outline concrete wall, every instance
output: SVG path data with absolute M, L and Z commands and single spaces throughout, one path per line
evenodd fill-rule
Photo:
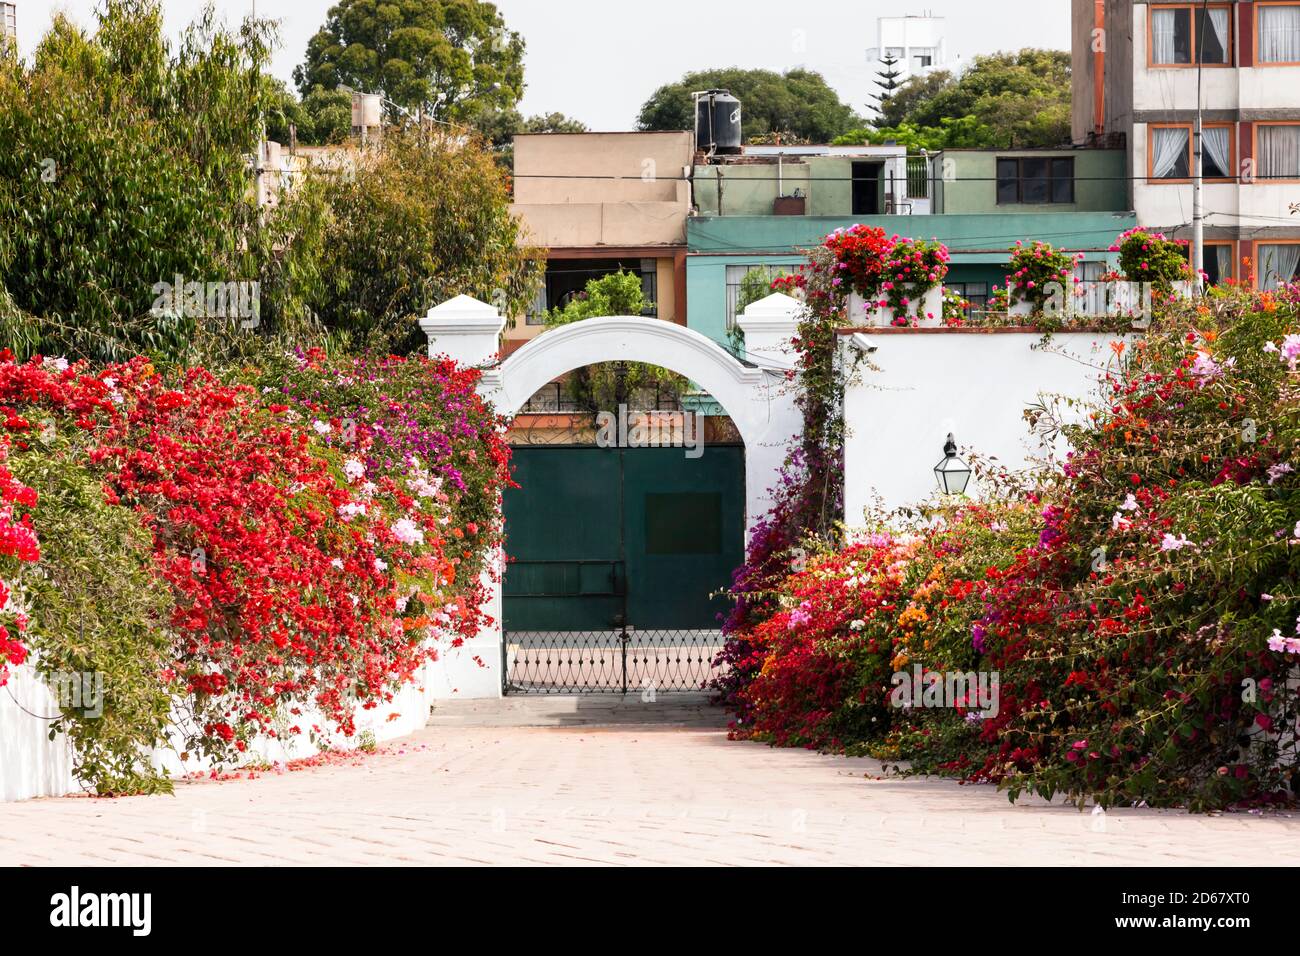
M 675 186 L 693 161 L 693 135 L 689 132 L 614 133 L 545 134 L 522 134 L 514 137 L 515 200 L 521 204 L 541 204 L 676 200 Z
M 1081 211 L 1118 211 L 1128 209 L 1127 156 L 1123 149 L 1076 149 L 1072 150 L 944 150 L 934 156 L 933 165 L 934 212 L 938 214 L 1023 213 L 1057 214 Z M 1018 157 L 1046 158 L 1065 157 L 1074 158 L 1075 176 L 1075 202 L 1071 204 L 997 204 L 997 159 Z
M 1046 392 L 1082 398 L 1091 395 L 1098 377 L 1113 355 L 1108 343 L 1116 336 L 1090 333 L 1063 333 L 1052 336 L 1049 348 L 1041 348 L 1041 333 L 1000 330 L 869 330 L 841 339 L 847 353 L 864 341 L 874 348 L 870 359 L 880 370 L 861 369 L 845 394 L 845 414 L 849 429 L 845 452 L 845 521 L 850 527 L 861 525 L 864 511 L 877 495 L 887 510 L 921 501 L 936 491 L 933 468 L 943 457 L 944 436 L 953 432 L 959 447 L 997 458 L 1002 467 L 1021 468 L 1041 450 L 1028 431 L 1021 412 Z M 973 477 L 967 492 L 978 497 L 981 489 Z
M 681 245 L 685 240 L 684 222 L 690 208 L 690 184 L 685 180 L 693 155 L 693 135 L 688 132 L 651 133 L 524 134 L 514 137 L 515 202 L 511 211 L 524 221 L 522 243 L 549 248 L 611 246 Z
M 882 149 L 880 153 L 851 156 L 802 156 L 785 158 L 781 163 L 771 162 L 695 166 L 694 171 L 694 198 L 700 215 L 747 216 L 768 216 L 772 214 L 774 199 L 779 195 L 791 195 L 797 187 L 805 197 L 805 215 L 811 217 L 836 217 L 852 215 L 852 163 L 857 162 L 883 162 L 878 198 L 881 210 L 885 209 L 886 196 L 906 197 L 907 191 L 905 149 Z M 895 176 L 893 184 L 888 181 L 889 175 Z

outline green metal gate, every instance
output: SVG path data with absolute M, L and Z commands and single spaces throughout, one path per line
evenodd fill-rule
M 717 622 L 730 603 L 714 594 L 729 585 L 732 571 L 743 561 L 744 495 L 744 449 L 736 445 L 709 445 L 699 458 L 687 458 L 682 448 L 601 448 L 585 446 L 526 446 L 513 449 L 515 488 L 506 491 L 504 505 L 509 560 L 503 584 L 503 686 L 506 693 L 560 693 L 697 690 L 712 676 L 712 661 L 722 644 Z

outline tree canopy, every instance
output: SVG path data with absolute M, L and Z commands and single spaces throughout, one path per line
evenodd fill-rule
M 261 123 L 286 137 L 289 121 L 307 130 L 313 98 L 340 106 L 331 91 L 315 90 L 303 104 L 262 72 L 273 35 L 270 22 L 246 20 L 236 33 L 218 24 L 211 8 L 186 31 L 174 52 L 165 38 L 159 0 L 107 0 L 92 33 L 57 17 L 29 65 L 0 52 L 0 345 L 17 352 L 117 360 L 141 353 L 182 361 L 238 359 L 264 348 L 334 340 L 394 348 L 418 346 L 416 315 L 460 292 L 495 302 L 503 312 L 520 311 L 533 296 L 542 262 L 518 245 L 518 223 L 510 214 L 507 180 L 480 139 L 441 128 L 386 133 L 381 149 L 338 151 L 320 165 L 298 169 L 273 204 L 258 206 L 252 169 Z M 236 292 L 240 307 L 227 308 Z
M 524 90 L 523 65 L 524 42 L 518 33 L 508 30 L 495 5 L 477 0 L 341 0 L 329 10 L 325 24 L 309 41 L 304 62 L 294 70 L 294 78 L 304 98 L 317 88 L 334 91 L 340 83 L 367 93 L 376 93 L 409 110 L 446 122 L 461 122 L 485 109 L 509 109 L 519 100 Z
M 197 282 L 266 280 L 256 255 L 270 246 L 254 205 L 248 163 L 256 148 L 260 109 L 265 108 L 270 87 L 260 76 L 270 42 L 269 22 L 247 20 L 236 34 L 217 24 L 211 7 L 186 30 L 174 54 L 165 39 L 158 0 L 106 0 L 92 35 L 58 15 L 27 66 L 11 55 L 0 55 L 0 280 L 5 344 L 20 353 L 38 347 L 107 358 L 182 346 L 202 331 L 175 316 L 164 318 L 152 313 L 156 284 L 180 276 Z
M 911 130 L 918 140 L 928 141 L 933 149 L 943 146 L 1002 148 L 1049 147 L 1069 143 L 1071 90 L 1070 53 L 1028 48 L 1012 53 L 1000 53 L 976 57 L 970 68 L 958 76 L 946 70 L 915 76 L 881 101 L 877 130 Z M 867 131 L 857 131 L 845 139 L 860 143 Z
M 639 130 L 681 130 L 694 128 L 692 92 L 717 88 L 730 90 L 742 102 L 742 135 L 746 140 L 767 138 L 778 133 L 804 141 L 824 143 L 865 124 L 825 81 L 819 73 L 798 69 L 781 74 L 770 70 L 730 68 L 687 73 L 680 81 L 659 87 L 642 106 L 636 123 Z
M 519 244 L 519 222 L 510 213 L 506 177 L 480 142 L 457 134 L 393 130 L 385 134 L 384 149 L 364 157 L 350 175 L 333 177 L 324 189 L 330 215 L 322 250 L 323 289 L 315 311 L 326 328 L 347 338 L 352 346 L 372 345 L 398 353 L 420 347 L 421 341 L 415 318 L 435 304 L 462 293 L 491 302 L 505 315 L 521 313 L 535 296 L 545 261 Z

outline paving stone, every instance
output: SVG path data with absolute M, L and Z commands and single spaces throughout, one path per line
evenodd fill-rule
M 409 864 L 642 865 L 938 864 L 969 866 L 1057 863 L 1081 865 L 1248 865 L 1300 863 L 1300 813 L 1193 815 L 1178 811 L 1112 809 L 1100 822 L 1072 807 L 1031 798 L 1013 806 L 993 787 L 961 786 L 947 779 L 885 778 L 877 762 L 725 740 L 724 717 L 695 698 L 647 705 L 631 694 L 631 701 L 521 698 L 440 706 L 428 727 L 359 765 L 326 767 L 247 780 L 182 782 L 174 797 L 48 798 L 4 805 L 0 865 L 197 864 L 202 865 Z

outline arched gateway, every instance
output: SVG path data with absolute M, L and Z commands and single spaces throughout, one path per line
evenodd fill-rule
M 431 309 L 420 325 L 428 338 L 430 355 L 447 355 L 463 365 L 484 369 L 479 391 L 501 414 L 513 417 L 540 388 L 561 375 L 592 364 L 619 361 L 649 363 L 685 376 L 715 399 L 730 416 L 743 440 L 746 531 L 767 511 L 770 495 L 791 440 L 799 434 L 801 423 L 788 373 L 794 361 L 790 341 L 794 333 L 798 303 L 788 296 L 776 293 L 748 307 L 737 321 L 745 336 L 745 363 L 703 335 L 679 325 L 652 318 L 621 316 L 588 319 L 539 335 L 501 363 L 495 361 L 505 320 L 494 307 L 462 295 Z M 495 697 L 502 693 L 503 671 L 511 666 L 517 646 L 503 654 L 501 589 L 496 584 L 488 612 L 497 623 L 434 665 L 432 693 L 440 697 Z

